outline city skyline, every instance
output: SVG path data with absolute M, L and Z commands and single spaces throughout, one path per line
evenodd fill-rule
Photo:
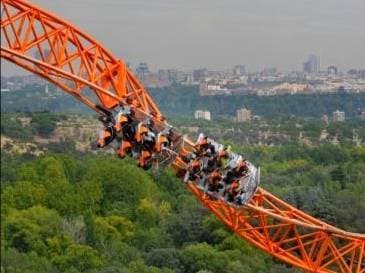
M 66 3 L 62 1 L 32 0 L 32 2 L 60 15 L 70 21 L 74 22 L 82 29 L 94 36 L 119 57 L 135 65 L 141 62 L 147 62 L 152 69 L 163 68 L 174 68 L 186 70 L 202 67 L 210 69 L 226 69 L 238 64 L 245 64 L 248 71 L 257 71 L 267 67 L 276 67 L 281 71 L 301 70 L 303 62 L 310 53 L 320 56 L 322 69 L 332 65 L 338 66 L 339 70 L 345 71 L 351 68 L 363 69 L 365 65 L 365 55 L 362 50 L 365 46 L 365 25 L 363 21 L 365 10 L 365 2 L 360 0 L 325 0 L 319 1 L 309 0 L 298 2 L 279 0 L 274 3 L 266 0 L 254 1 L 246 0 L 240 1 L 230 0 L 223 3 L 217 0 L 179 1 L 155 0 L 157 1 L 109 0 L 101 2 L 96 0 L 70 1 Z M 3 73 L 12 74 L 13 69 L 8 65 L 4 65 Z

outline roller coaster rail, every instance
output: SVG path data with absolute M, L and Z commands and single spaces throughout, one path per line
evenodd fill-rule
M 101 116 L 107 117 L 115 114 L 123 107 L 128 106 L 135 111 L 135 119 L 139 121 L 147 117 L 154 121 L 153 129 L 158 132 L 170 126 L 149 94 L 137 78 L 127 67 L 123 60 L 117 58 L 101 44 L 76 26 L 37 6 L 22 0 L 1 0 L 1 58 L 13 63 L 47 80 L 97 112 Z M 348 232 L 332 226 L 301 211 L 273 195 L 257 185 L 258 177 L 247 200 L 241 207 L 221 199 L 214 198 L 195 183 L 190 182 L 185 184 L 195 197 L 222 221 L 230 229 L 236 234 L 279 260 L 308 272 L 325 273 L 365 273 L 365 235 Z M 174 132 L 171 136 L 176 147 L 175 155 L 171 162 L 176 165 L 181 149 L 190 149 L 193 153 L 197 146 L 173 128 Z M 186 166 L 178 166 L 177 171 L 185 170 Z M 176 145 L 182 139 L 184 144 Z M 258 170 L 252 165 L 253 170 Z

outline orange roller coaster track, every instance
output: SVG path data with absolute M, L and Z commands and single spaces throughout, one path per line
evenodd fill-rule
M 20 0 L 1 0 L 1 57 L 46 79 L 99 113 L 104 116 L 121 104 L 131 104 L 160 123 L 165 123 L 164 118 L 148 93 L 122 60 L 115 57 L 98 42 L 70 23 L 41 8 Z M 186 185 L 194 195 L 229 228 L 238 235 L 278 259 L 309 272 L 327 273 L 338 272 L 344 273 L 365 272 L 365 235 L 347 232 L 332 226 L 312 217 L 279 199 L 263 189 L 259 187 L 248 204 L 239 209 L 219 200 L 214 200 L 201 191 L 192 182 Z

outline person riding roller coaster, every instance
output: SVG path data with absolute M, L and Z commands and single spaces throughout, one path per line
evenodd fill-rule
M 117 151 L 118 156 L 122 158 L 124 158 L 127 154 L 131 154 L 133 146 L 133 142 L 135 142 L 134 138 L 136 130 L 135 127 L 135 123 L 132 118 L 133 112 L 129 109 L 124 109 L 118 113 L 116 120 L 115 129 L 117 133 L 120 140 L 120 146 L 118 150 Z
M 230 146 L 226 147 L 223 146 L 219 147 L 217 155 L 215 157 L 215 162 L 216 160 L 217 167 L 221 168 L 221 167 L 226 164 L 222 163 L 225 162 L 229 157 L 230 150 Z
M 114 126 L 117 133 L 120 133 L 124 127 L 124 126 L 133 122 L 132 118 L 133 114 L 132 109 L 131 111 L 130 107 L 123 107 L 116 116 L 115 121 L 115 126 Z
M 237 202 L 239 203 L 239 197 L 241 193 L 241 189 L 239 180 L 234 180 L 228 188 L 227 190 L 226 188 L 225 194 L 227 197 L 227 201 L 232 203 Z
M 150 160 L 154 151 L 156 142 L 156 138 L 155 134 L 152 130 L 153 124 L 152 120 L 147 120 L 142 122 L 138 123 L 135 136 L 135 139 L 137 143 L 137 146 L 140 150 L 138 161 L 138 166 L 144 169 L 149 169 L 152 165 L 150 162 Z
M 97 143 L 97 147 L 99 148 L 103 148 L 109 144 L 113 141 L 116 135 L 116 132 L 114 126 L 114 120 L 112 116 L 103 116 L 99 117 L 99 119 L 104 125 L 104 126 L 99 132 L 99 138 Z
M 189 151 L 184 148 L 182 148 L 179 153 L 179 157 L 181 158 L 183 162 L 187 164 L 192 160 L 197 158 L 197 153 L 190 151 Z
M 222 182 L 222 176 L 218 169 L 217 169 L 210 173 L 210 174 L 206 180 L 206 184 L 208 185 L 208 191 L 215 192 L 217 192 L 224 187 L 223 183 Z
M 169 147 L 171 143 L 170 134 L 170 128 L 166 128 L 166 129 L 158 133 L 157 136 L 155 147 L 155 152 L 160 153 L 164 148 L 168 148 Z
M 144 169 L 149 169 L 152 165 L 150 164 L 150 160 L 154 151 L 156 141 L 155 136 L 155 135 L 152 131 L 148 131 L 146 135 L 144 136 L 143 137 L 142 142 L 140 147 L 141 149 L 138 161 L 138 166 Z
M 218 152 L 212 155 L 205 160 L 204 169 L 205 172 L 209 172 L 209 173 L 213 171 L 217 168 L 221 168 L 225 165 L 223 161 L 225 161 L 229 156 L 229 147 L 227 148 L 222 145 L 218 148 Z
M 199 175 L 201 171 L 202 165 L 201 161 L 198 159 L 193 159 L 189 164 L 186 171 L 184 179 L 184 182 L 194 181 L 201 176 L 199 176 Z
M 249 171 L 248 166 L 246 162 L 246 159 L 239 158 L 238 162 L 237 160 L 237 165 L 233 170 L 235 176 L 239 178 L 244 176 L 247 175 L 248 171 Z
M 201 133 L 198 138 L 197 143 L 196 141 L 195 148 L 196 148 L 199 155 L 202 156 L 211 156 L 215 154 L 215 146 L 212 144 L 211 143 L 207 136 L 203 136 L 205 135 Z

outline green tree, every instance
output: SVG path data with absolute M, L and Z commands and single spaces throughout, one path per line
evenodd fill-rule
M 200 270 L 207 270 L 211 271 L 215 273 L 224 272 L 225 268 L 226 268 L 229 260 L 228 256 L 224 252 L 220 252 L 215 249 L 211 246 L 206 243 L 201 243 L 199 244 L 195 244 L 187 246 L 182 249 L 181 255 L 181 259 L 185 269 L 185 273 L 194 273 Z
M 16 210 L 14 209 L 10 210 L 5 220 L 4 229 L 5 236 L 8 246 L 16 249 L 21 252 L 35 251 L 39 254 L 44 255 L 47 251 L 46 239 L 60 233 L 60 223 L 61 219 L 57 212 L 41 206 L 35 206 L 26 210 Z
M 41 205 L 45 203 L 45 199 L 47 192 L 44 186 L 33 182 L 25 181 L 17 181 L 13 186 L 9 186 L 5 188 L 2 194 L 2 201 L 7 205 L 17 209 L 26 209 L 36 205 Z
M 88 272 L 92 269 L 96 269 L 102 266 L 103 262 L 97 251 L 89 246 L 73 244 L 70 244 L 65 250 L 64 254 L 53 257 L 52 262 L 63 272 L 70 272 L 70 269 L 74 268 L 80 272 Z

